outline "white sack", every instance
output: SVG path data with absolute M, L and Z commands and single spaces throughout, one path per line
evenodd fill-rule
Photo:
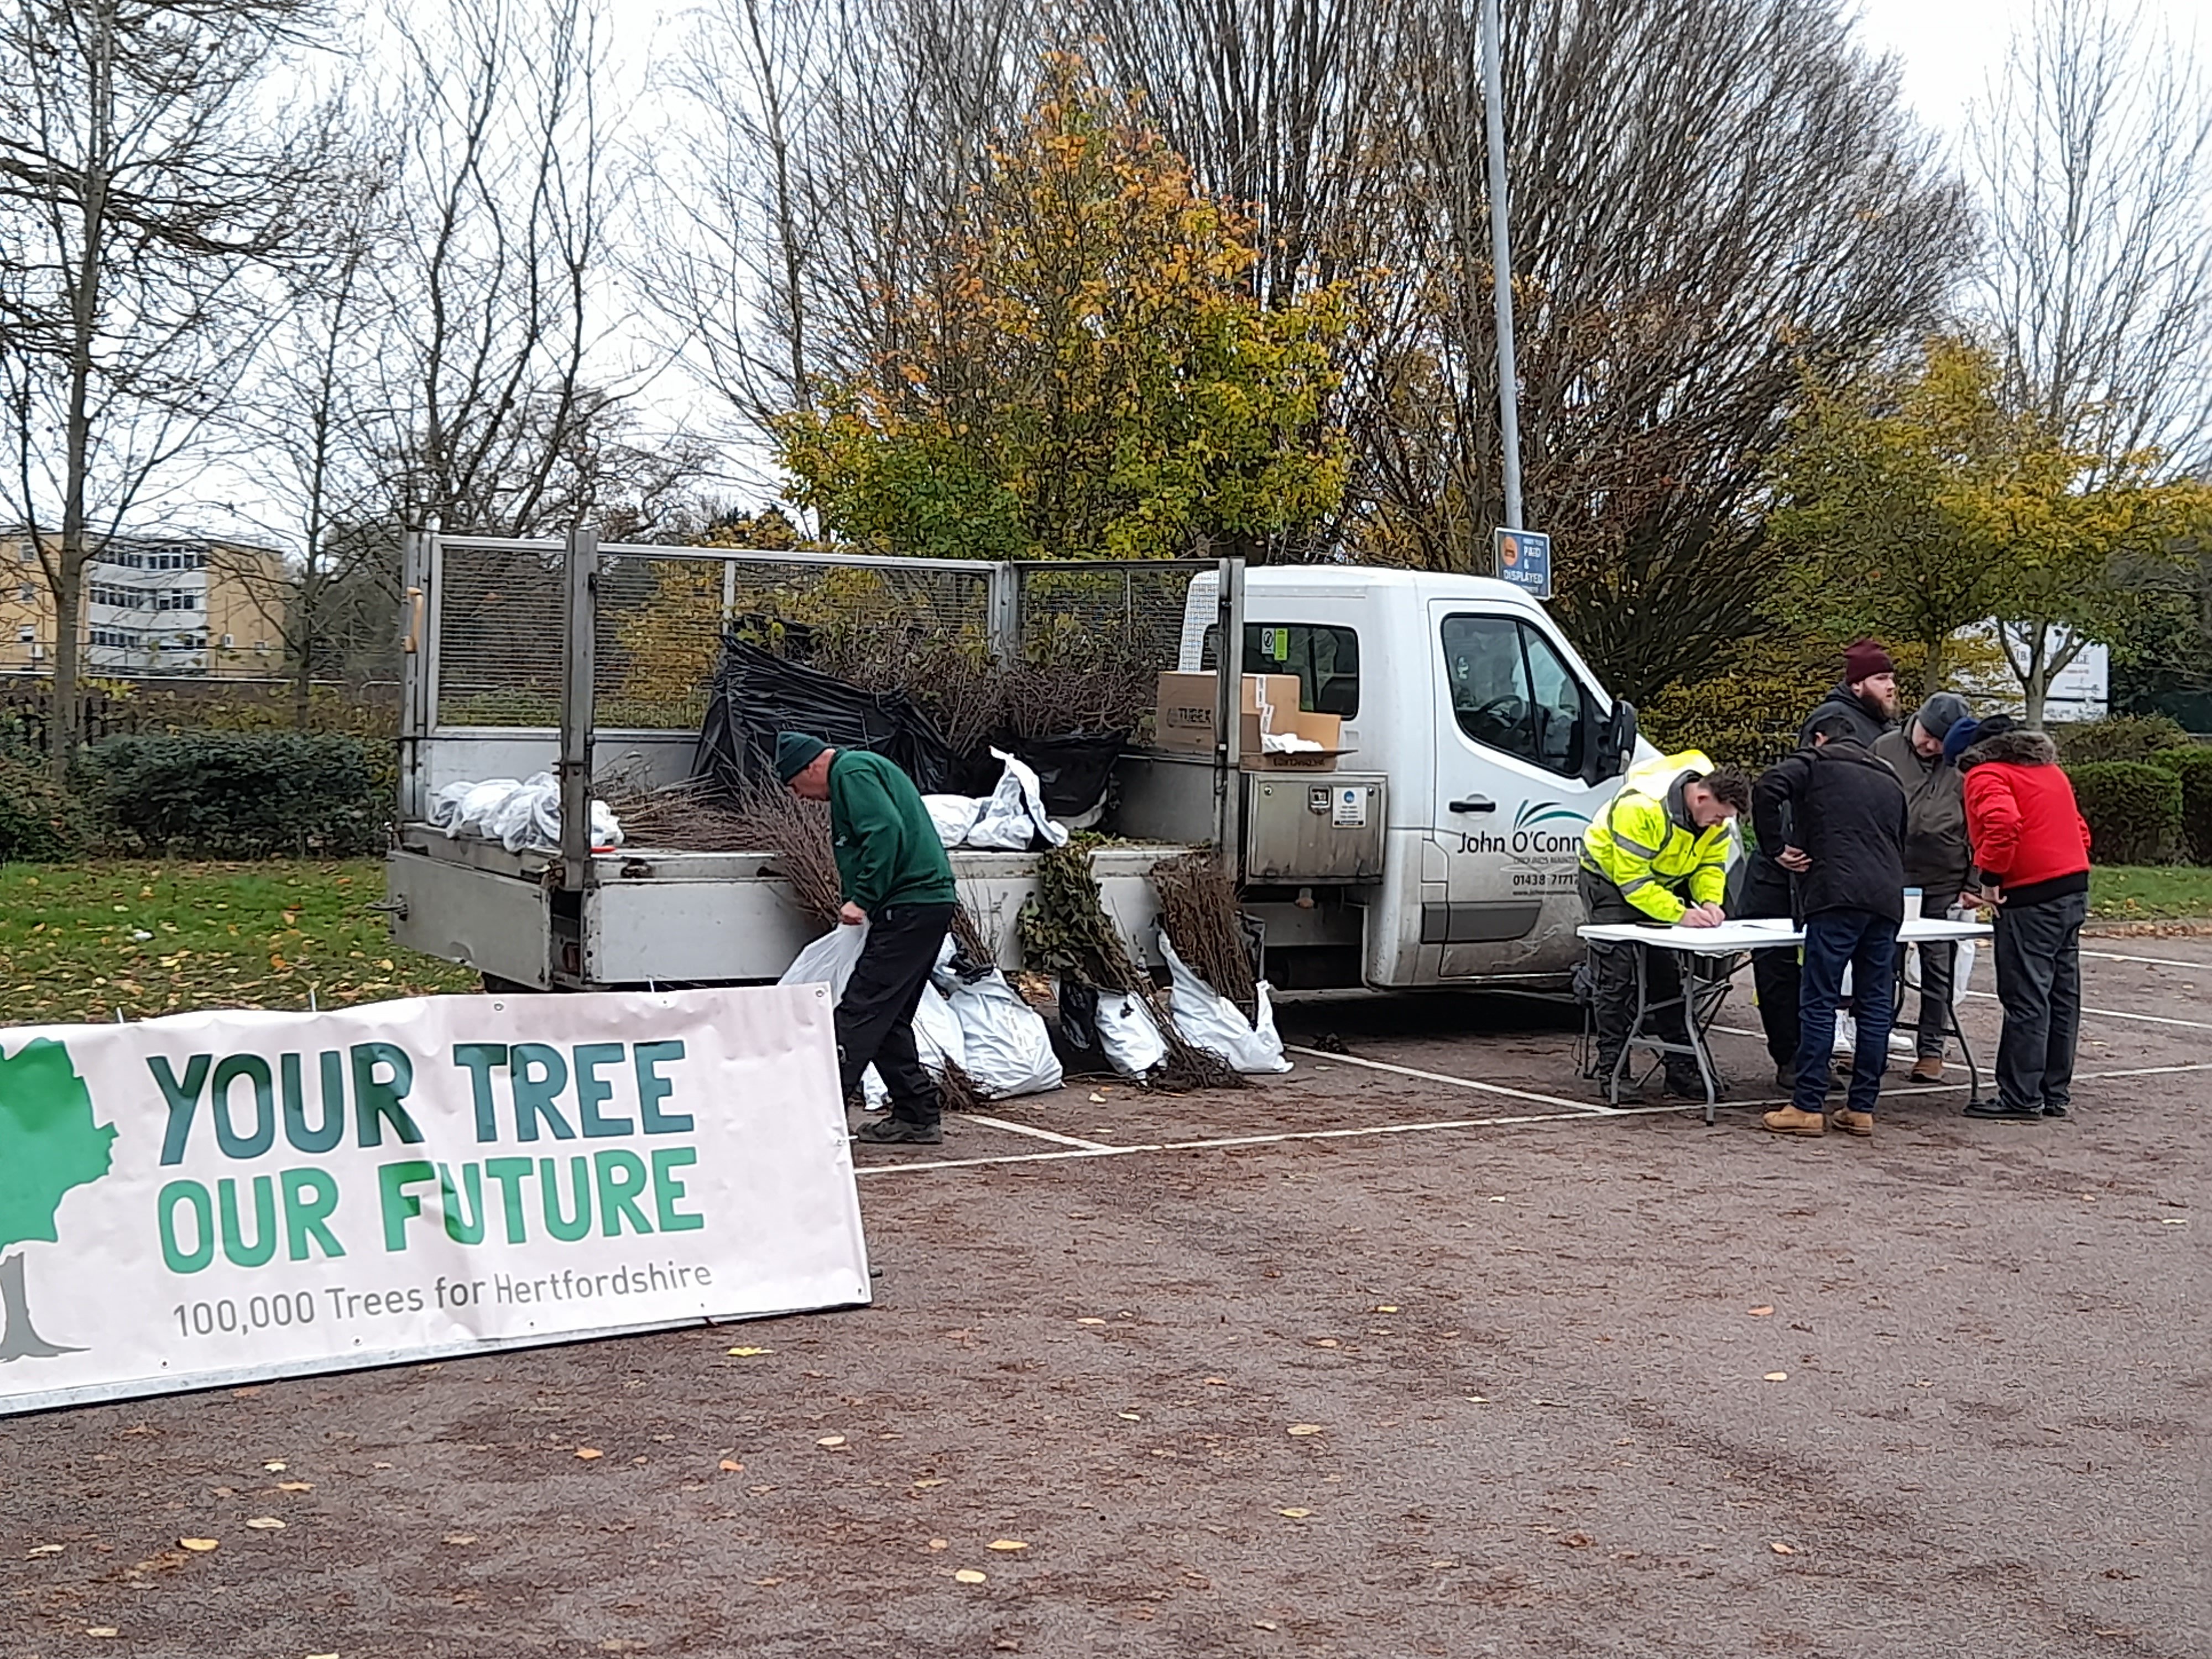
M 1266 985 L 1259 986 L 1256 1002 L 1261 1024 L 1256 1030 L 1234 1002 L 1214 991 L 1194 973 L 1175 951 L 1164 929 L 1160 930 L 1159 945 L 1172 977 L 1168 1005 L 1176 1029 L 1187 1042 L 1225 1060 L 1235 1071 L 1249 1074 L 1287 1073 L 1293 1068 L 1275 1031 Z
M 966 840 L 982 810 L 985 803 L 969 797 L 949 794 L 929 794 L 921 798 L 942 843 L 947 849 L 960 847 Z
M 964 1068 L 988 1099 L 1053 1091 L 1062 1085 L 1062 1069 L 1054 1054 L 1047 1024 L 1019 995 L 995 968 L 979 980 L 958 986 L 946 1000 L 963 1034 L 965 1053 Z
M 967 1070 L 967 1044 L 963 1027 L 947 1001 L 933 985 L 924 985 L 912 1024 L 918 1055 L 923 1066 L 937 1077 L 943 1077 L 948 1062 Z M 863 1072 L 862 1086 L 866 1110 L 881 1112 L 890 1105 L 887 1085 L 872 1063 Z
M 1042 836 L 1047 845 L 1056 848 L 1067 842 L 1068 831 L 1048 817 L 1042 804 L 1039 781 L 1035 771 L 1014 756 L 993 748 L 992 754 L 1005 767 L 1000 781 L 967 836 L 965 845 L 975 849 L 1028 851 L 1035 837 Z
M 777 982 L 783 985 L 819 983 L 829 985 L 834 1000 L 841 998 L 867 937 L 868 928 L 865 923 L 855 926 L 836 926 L 803 948 Z
M 1096 1025 L 1101 1048 L 1110 1066 L 1120 1075 L 1143 1079 L 1168 1056 L 1165 1043 L 1144 1001 L 1131 994 L 1109 992 L 1102 988 L 1098 994 Z
M 451 836 L 471 833 L 497 841 L 511 853 L 530 847 L 558 850 L 561 821 L 558 784 L 550 773 L 540 773 L 524 781 L 505 779 L 449 785 L 436 792 L 431 805 L 432 821 Z M 599 848 L 622 845 L 623 836 L 617 818 L 604 801 L 595 799 L 591 803 L 592 846 Z

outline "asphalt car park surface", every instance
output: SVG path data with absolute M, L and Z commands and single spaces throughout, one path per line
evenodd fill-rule
M 1747 1006 L 1723 1011 L 1717 1053 L 1735 1086 L 1716 1125 L 1656 1097 L 1609 1112 L 1574 1075 L 1572 1012 L 1524 996 L 1296 1002 L 1282 1013 L 1297 1071 L 1245 1091 L 1165 1097 L 1094 1079 L 953 1122 L 941 1148 L 856 1148 L 878 1294 L 871 1308 L 47 1413 L 0 1424 L 1 1654 L 980 1656 L 997 1654 L 2191 1656 L 2212 1654 L 2202 1548 L 2208 1391 L 2205 1099 L 2212 1067 L 2212 941 L 2094 940 L 2075 1119 L 2027 1127 L 1963 1120 L 1964 1083 L 1890 1092 L 1875 1139 L 1779 1139 L 1757 1127 L 1771 1073 Z M 1964 1020 L 1986 1054 L 1996 1006 L 1978 994 Z

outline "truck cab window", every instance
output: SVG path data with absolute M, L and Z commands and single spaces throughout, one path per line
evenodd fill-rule
M 1446 617 L 1442 625 L 1443 662 L 1455 717 L 1462 732 L 1472 740 L 1564 777 L 1579 774 L 1589 738 L 1583 690 L 1555 649 L 1538 629 L 1510 617 L 1468 615 Z
M 1323 625 L 1246 623 L 1242 674 L 1297 675 L 1300 682 L 1300 711 L 1356 718 L 1359 708 L 1359 652 L 1357 631 L 1349 628 Z M 1203 672 L 1217 670 L 1218 660 L 1218 628 L 1206 631 L 1200 666 Z

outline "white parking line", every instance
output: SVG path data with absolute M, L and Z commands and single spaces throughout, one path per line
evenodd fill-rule
M 2212 1023 L 2182 1018 L 2084 1006 L 2081 1011 L 2083 1015 L 2117 1018 L 2212 1031 Z M 1999 1000 L 1995 994 L 1968 990 L 1965 995 L 1988 1000 Z
M 974 1113 L 963 1113 L 961 1116 L 963 1121 L 975 1123 L 1012 1133 L 1092 1152 L 1105 1152 L 1121 1150 L 1108 1144 L 1067 1135 L 1042 1128 Z
M 2082 956 L 2106 960 L 2212 971 L 2212 960 L 2189 961 L 2181 959 L 2159 958 L 2091 950 L 2083 947 L 2079 953 Z
M 1593 1114 L 1577 1104 L 1570 1111 L 1275 1133 L 1110 1146 L 1097 1143 L 1048 1152 L 873 1164 L 856 1168 L 856 1176 L 946 1170 L 1226 1149 L 1306 1141 L 1343 1140 L 1486 1127 L 1590 1121 Z M 2092 1073 L 2077 1076 L 2076 1083 L 2212 1071 L 2212 1061 Z M 1672 1114 L 1694 1116 L 1700 1110 L 1698 1103 L 1676 1101 L 1662 1104 L 1606 1109 L 1601 1115 L 1616 1117 Z M 1944 1084 L 1884 1091 L 1885 1099 L 1956 1092 L 1966 1088 L 1965 1084 Z M 1768 1107 L 1788 1103 L 1771 1098 L 1723 1102 L 1740 1109 Z M 1468 1079 L 1443 1079 L 1447 1082 L 1504 1090 L 1504 1085 L 1479 1085 Z M 1349 1056 L 1330 1055 L 1332 1060 L 1344 1060 Z
M 1594 1102 L 1585 1103 L 1498 1085 L 1370 1060 L 1322 1049 L 1285 1044 L 1285 1050 L 1313 1057 L 1317 1060 L 1367 1068 L 1545 1105 L 1558 1106 L 1575 1112 L 1607 1115 L 1627 1109 Z

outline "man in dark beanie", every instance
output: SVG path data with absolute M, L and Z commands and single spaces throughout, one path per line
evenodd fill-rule
M 775 765 L 779 780 L 801 799 L 830 803 L 832 844 L 843 899 L 841 924 L 868 927 L 867 936 L 835 1013 L 842 1092 L 850 1098 L 870 1063 L 875 1065 L 890 1095 L 891 1114 L 856 1131 L 854 1139 L 872 1143 L 933 1145 L 942 1142 L 941 1105 L 935 1083 L 920 1061 L 913 1030 L 913 1018 L 950 927 L 957 894 L 945 849 L 916 787 L 896 764 L 868 750 L 837 750 L 809 734 L 785 731 L 777 737 Z
M 1835 716 L 1848 721 L 1850 738 L 1871 750 L 1895 719 L 1898 710 L 1894 665 L 1885 647 L 1870 639 L 1860 639 L 1844 652 L 1841 678 L 1799 726 L 1796 739 L 1801 751 L 1811 746 L 1814 727 Z M 1799 996 L 1800 965 L 1796 953 L 1778 949 L 1754 952 L 1753 971 L 1758 1007 L 1778 1089 L 1794 1092 L 1800 1035 Z M 1774 861 L 1773 850 L 1761 845 L 1749 857 L 1739 914 L 1747 917 L 1790 918 L 1796 915 L 1790 874 Z M 1790 830 L 1790 805 L 1783 806 L 1783 830 Z
M 1962 775 L 1944 756 L 1945 738 L 1961 722 L 1971 723 L 1968 703 L 1956 693 L 1937 692 L 1925 701 L 1904 727 L 1883 734 L 1873 751 L 1895 772 L 1906 789 L 1908 817 L 1904 855 L 1905 884 L 1921 891 L 1920 916 L 1942 920 L 1958 902 L 1971 867 Z M 1947 1033 L 1949 1030 L 1955 945 L 1935 943 L 1917 947 L 1921 966 L 1917 1060 L 1910 1075 L 1916 1082 L 1942 1083 Z

